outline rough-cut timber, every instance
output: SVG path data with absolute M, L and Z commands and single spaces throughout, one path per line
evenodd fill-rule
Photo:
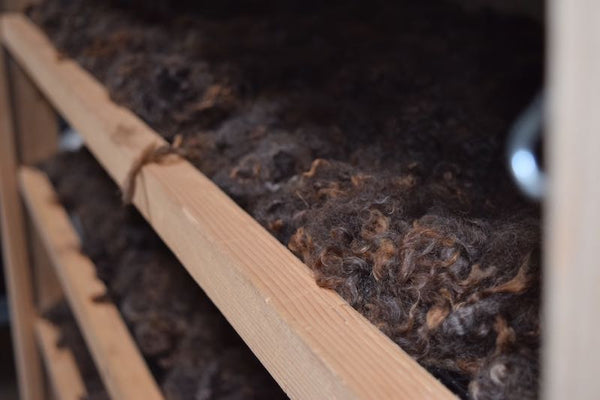
M 17 164 L 15 136 L 11 110 L 9 103 L 9 89 L 5 67 L 6 63 L 4 49 L 0 49 L 0 216 L 4 262 L 4 271 L 9 301 L 11 320 L 11 330 L 15 353 L 15 359 L 20 395 L 23 400 L 42 400 L 44 395 L 43 386 L 43 374 L 40 356 L 36 347 L 33 325 L 36 317 L 35 312 L 30 268 L 26 245 L 25 223 L 20 200 L 18 196 L 16 177 Z
M 12 97 L 15 119 L 14 123 L 17 134 L 19 158 L 22 163 L 31 165 L 44 160 L 54 154 L 58 148 L 58 119 L 51 107 L 23 71 L 11 60 L 8 65 L 8 70 L 12 86 Z
M 133 202 L 186 267 L 288 394 L 294 398 L 450 398 L 452 394 L 391 341 L 333 292 L 319 288 L 307 268 L 209 180 L 186 161 L 173 157 L 170 161 L 144 166 L 137 178 Z M 164 144 L 163 140 L 135 115 L 111 102 L 103 87 L 72 61 L 62 59 L 44 35 L 21 15 L 8 15 L 3 18 L 2 38 L 5 45 L 55 106 L 84 137 L 88 146 L 116 182 L 122 186 L 132 166 L 150 145 Z
M 55 400 L 80 400 L 86 398 L 87 392 L 84 383 L 73 355 L 69 349 L 65 348 L 59 348 L 58 343 L 60 336 L 59 329 L 49 322 L 43 319 L 39 319 L 36 324 L 36 334 L 38 342 L 44 361 L 47 373 L 54 396 Z
M 81 244 L 66 212 L 60 204 L 49 181 L 43 173 L 23 166 L 19 174 L 21 191 L 29 212 L 49 255 L 77 321 L 107 389 L 114 400 L 158 400 L 163 398 L 158 387 L 117 309 L 113 303 L 102 298 L 106 295 L 106 286 L 96 277 L 96 268 L 92 263 L 80 250 Z

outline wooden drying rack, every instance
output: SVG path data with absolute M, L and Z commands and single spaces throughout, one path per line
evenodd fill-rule
M 95 266 L 80 250 L 80 242 L 44 173 L 27 166 L 56 152 L 56 109 L 84 138 L 87 147 L 120 187 L 132 166 L 148 146 L 165 144 L 164 140 L 133 113 L 112 103 L 104 87 L 72 60 L 62 58 L 43 33 L 21 14 L 4 14 L 0 22 L 2 48 L 0 64 L 0 157 L 2 235 L 19 385 L 22 400 L 49 399 L 48 385 L 57 399 L 75 399 L 86 392 L 71 353 L 56 346 L 57 329 L 37 315 L 64 295 L 69 303 L 107 389 L 112 399 L 162 399 L 160 391 L 114 304 L 91 300 L 106 289 L 95 275 Z M 304 399 L 455 398 L 448 390 L 334 292 L 317 287 L 309 269 L 186 160 L 178 159 L 169 163 L 145 165 L 136 179 L 135 205 L 290 397 Z M 548 205 L 545 274 L 547 295 L 545 300 L 546 324 L 543 394 L 549 398 L 594 398 L 600 391 L 600 380 L 591 378 L 597 371 L 600 349 L 595 340 L 600 323 L 593 306 L 600 305 L 600 272 L 584 234 L 600 239 L 600 215 L 580 212 L 581 208 L 597 210 L 600 197 L 597 184 L 588 173 L 573 181 L 577 168 L 600 172 L 600 156 L 576 157 L 580 148 L 599 150 L 600 113 L 582 111 L 555 99 L 570 99 L 584 91 L 587 100 L 600 106 L 600 90 L 592 92 L 559 55 L 579 56 L 583 68 L 600 70 L 600 53 L 582 56 L 585 46 L 572 47 L 574 41 L 590 33 L 600 34 L 597 24 L 574 23 L 585 16 L 581 4 L 600 12 L 600 7 L 588 0 L 578 0 L 567 3 L 550 2 L 554 12 L 550 76 L 552 108 L 550 147 L 551 170 L 554 174 Z M 582 129 L 567 136 L 554 134 L 554 127 L 566 128 L 575 126 Z M 582 307 L 592 318 L 577 318 L 573 311 Z M 578 336 L 568 327 L 575 324 L 585 331 Z M 577 253 L 578 265 L 568 265 Z M 565 273 L 566 264 L 574 274 Z
M 318 287 L 309 269 L 186 160 L 179 159 L 173 162 L 145 166 L 137 178 L 133 202 L 286 392 L 293 398 L 384 398 L 403 397 L 452 398 L 452 394 L 389 339 L 333 292 Z M 106 290 L 96 277 L 90 260 L 80 253 L 78 239 L 46 178 L 39 172 L 11 163 L 10 174 L 16 173 L 29 216 L 54 269 L 110 394 L 116 399 L 155 399 L 161 396 L 114 305 L 96 304 L 90 299 Z M 73 61 L 62 59 L 41 31 L 20 14 L 3 16 L 1 32 L 4 46 L 46 98 L 84 138 L 87 146 L 117 183 L 122 185 L 131 167 L 149 145 L 165 143 L 163 139 L 131 112 L 113 103 L 104 88 Z M 15 288 L 28 294 L 22 298 L 30 305 L 18 314 L 23 316 L 19 337 L 33 341 L 32 326 L 36 313 L 29 276 L 21 276 Z M 8 254 L 20 252 L 20 260 L 9 263 L 14 274 L 28 269 L 26 250 L 17 248 L 26 242 L 24 238 L 6 249 Z M 30 351 L 19 359 L 23 376 L 36 360 L 34 343 L 23 343 Z M 18 198 L 9 203 L 11 219 L 7 232 L 12 232 L 19 223 Z M 5 184 L 11 184 L 16 199 L 17 182 L 14 175 Z M 6 234 L 6 238 L 17 240 L 17 236 Z M 9 143 L 2 150 L 11 153 Z M 31 378 L 40 379 L 41 373 L 36 373 Z

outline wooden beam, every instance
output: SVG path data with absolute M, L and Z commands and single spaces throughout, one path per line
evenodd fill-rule
M 12 95 L 15 124 L 18 141 L 17 146 L 21 163 L 32 165 L 51 157 L 58 149 L 58 122 L 57 115 L 40 92 L 33 84 L 30 79 L 15 62 L 9 59 L 9 74 L 11 82 Z
M 600 27 L 599 20 L 600 4 L 597 0 L 551 0 L 549 4 L 549 134 L 547 142 L 550 183 L 545 213 L 545 227 L 544 316 L 543 397 L 549 399 L 598 399 L 600 395 L 600 337 L 598 333 L 600 329 L 600 263 L 598 259 L 598 243 L 600 236 Z
M 35 342 L 33 326 L 36 317 L 35 312 L 30 270 L 26 244 L 25 229 L 21 203 L 18 195 L 16 177 L 17 162 L 15 142 L 11 111 L 9 101 L 8 84 L 6 80 L 6 61 L 3 49 L 0 53 L 0 213 L 4 262 L 4 270 L 8 296 L 11 321 L 11 327 L 20 395 L 21 399 L 28 400 L 42 400 L 44 396 L 44 380 L 40 357 Z
M 58 150 L 58 117 L 51 106 L 19 66 L 12 60 L 8 59 L 7 72 L 10 85 L 10 94 L 16 139 L 17 158 L 21 164 L 35 164 L 52 156 Z M 49 308 L 63 297 L 60 286 L 50 267 L 49 262 L 36 234 L 31 230 L 29 221 L 27 221 L 26 237 L 29 245 L 30 261 L 33 275 L 35 303 L 41 311 Z M 4 10 L 23 11 L 28 4 L 34 3 L 34 1 L 21 0 L 13 0 L 4 4 Z
M 208 179 L 186 161 L 175 158 L 169 162 L 143 167 L 137 179 L 134 203 L 287 393 L 293 398 L 438 398 L 454 398 L 451 393 L 404 352 L 335 293 L 318 287 L 308 267 L 302 263 Z M 60 57 L 46 37 L 22 15 L 4 16 L 2 35 L 5 45 L 60 112 L 83 136 L 87 145 L 118 184 L 122 185 L 135 162 L 149 146 L 164 143 L 163 139 L 131 112 L 113 103 L 103 86 L 74 62 Z
M 11 81 L 12 106 L 15 123 L 17 143 L 17 155 L 20 163 L 30 165 L 38 163 L 52 156 L 58 150 L 58 117 L 53 109 L 33 83 L 14 60 L 9 60 L 8 66 L 9 68 L 8 75 Z M 34 229 L 31 229 L 30 221 L 27 221 L 26 233 L 34 284 L 34 296 L 39 310 L 44 311 L 62 299 L 62 291 L 57 279 L 54 275 L 47 256 Z
M 19 174 L 21 190 L 26 205 L 48 253 L 82 333 L 93 357 L 107 390 L 115 400 L 157 400 L 163 398 L 158 387 L 115 305 L 106 299 L 100 302 L 94 300 L 104 297 L 107 292 L 105 285 L 96 275 L 96 269 L 91 260 L 81 253 L 81 244 L 67 214 L 61 205 L 48 179 L 43 173 L 28 167 L 22 167 Z
M 59 348 L 58 343 L 60 339 L 60 332 L 52 323 L 40 318 L 36 324 L 36 331 L 38 342 L 44 361 L 45 367 L 50 383 L 55 400 L 79 400 L 87 398 L 87 391 L 72 352 L 67 348 Z
M 58 117 L 53 109 L 17 63 L 8 58 L 7 74 L 10 84 L 10 95 L 16 140 L 17 158 L 21 164 L 35 164 L 52 156 L 58 150 Z M 62 299 L 62 293 L 59 284 L 51 269 L 49 262 L 36 234 L 31 228 L 28 220 L 26 226 L 26 234 L 34 285 L 34 293 L 35 303 L 41 311 L 47 309 Z M 24 8 L 24 2 L 10 6 L 19 9 Z

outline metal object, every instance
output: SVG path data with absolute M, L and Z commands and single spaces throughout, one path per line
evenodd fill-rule
M 540 200 L 544 196 L 546 184 L 546 175 L 541 169 L 535 154 L 535 148 L 536 142 L 540 139 L 543 125 L 543 117 L 544 101 L 543 94 L 539 94 L 535 99 L 519 117 L 512 127 L 509 134 L 507 150 L 509 168 L 512 175 L 522 192 L 532 199 Z
M 61 133 L 59 143 L 59 149 L 62 151 L 69 151 L 73 152 L 77 151 L 83 147 L 84 143 L 83 139 L 77 131 L 70 127 L 66 127 Z

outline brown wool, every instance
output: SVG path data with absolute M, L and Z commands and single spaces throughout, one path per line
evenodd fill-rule
M 146 5 L 153 17 L 147 20 L 135 13 L 90 0 L 45 0 L 29 12 L 64 54 L 68 54 L 102 81 L 114 101 L 129 108 L 169 141 L 178 133 L 184 137 L 185 156 L 310 267 L 319 285 L 334 290 L 431 372 L 450 371 L 470 381 L 470 396 L 475 399 L 534 399 L 537 394 L 539 334 L 540 254 L 540 209 L 520 198 L 506 173 L 503 148 L 509 125 L 542 84 L 543 52 L 542 29 L 528 20 L 491 14 L 466 13 L 446 2 L 392 2 L 381 8 L 350 2 L 346 10 L 323 1 L 308 15 L 285 12 L 228 15 L 227 2 L 213 4 L 223 15 L 219 18 L 166 13 L 167 8 Z M 86 221 L 107 242 L 89 237 L 86 246 L 106 279 L 118 275 L 115 285 L 123 294 L 139 274 L 145 276 L 144 288 L 157 286 L 155 291 L 122 300 L 128 318 L 135 320 L 156 311 L 165 319 L 160 278 L 131 268 L 119 269 L 107 260 L 133 251 L 113 227 L 89 205 L 80 207 L 91 218 Z M 206 358 L 187 356 L 207 321 L 198 318 L 179 354 L 185 361 L 169 373 L 164 386 L 171 399 L 186 398 L 176 389 L 213 381 L 220 373 Z M 161 338 L 155 350 L 170 345 L 163 334 L 180 337 L 185 328 L 178 324 L 152 324 L 159 332 L 140 336 Z M 63 193 L 77 192 L 78 186 L 64 180 Z M 160 358 L 161 365 L 172 365 L 171 351 Z M 217 396 L 203 384 L 202 396 Z M 317 42 L 305 32 L 318 32 Z

